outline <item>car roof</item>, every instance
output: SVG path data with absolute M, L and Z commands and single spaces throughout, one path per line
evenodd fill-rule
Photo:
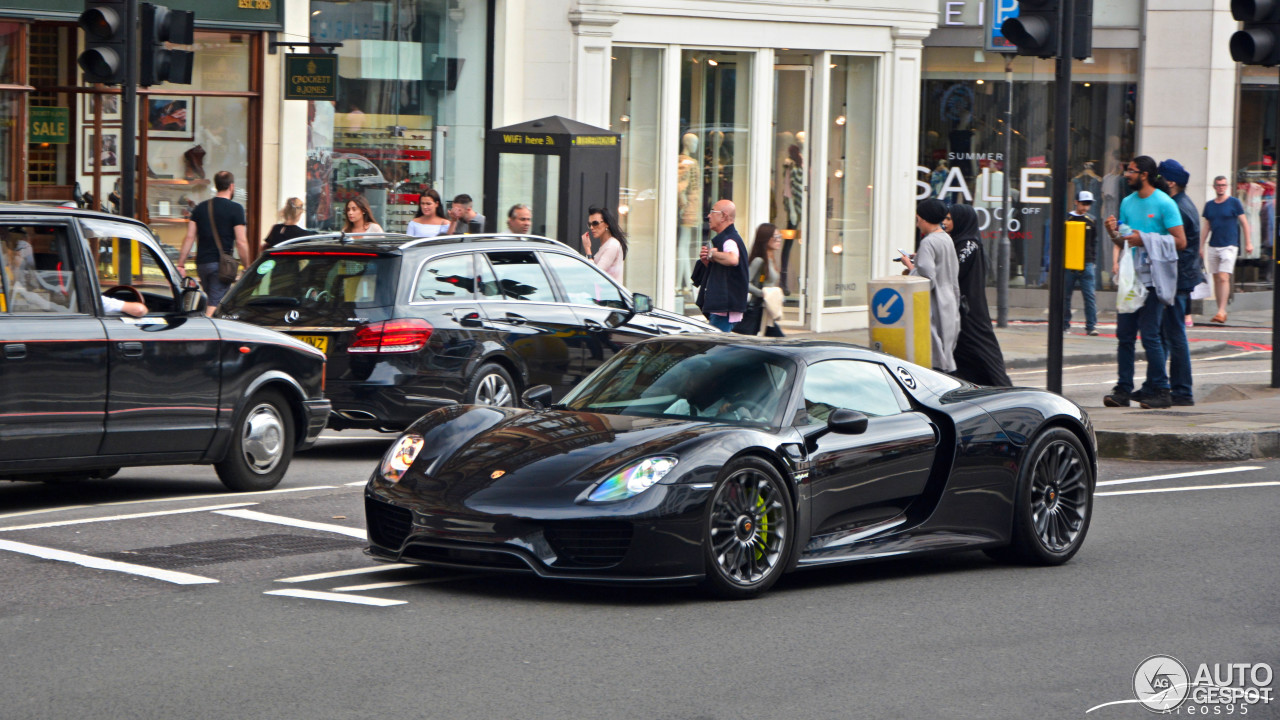
M 540 236 L 509 233 L 494 233 L 438 236 L 427 238 L 415 237 L 399 233 L 382 233 L 348 234 L 337 232 L 299 237 L 274 245 L 267 252 L 274 252 L 286 247 L 289 251 L 328 251 L 360 248 L 386 253 L 392 253 L 421 248 L 438 251 L 467 248 L 472 249 L 549 249 L 572 250 L 568 246 L 556 240 Z
M 145 224 L 133 218 L 97 211 L 42 204 L 19 202 L 0 202 L 0 215 L 67 217 L 69 216 L 109 220 L 128 223 L 146 228 Z

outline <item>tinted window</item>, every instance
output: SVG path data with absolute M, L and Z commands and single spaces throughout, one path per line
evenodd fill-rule
M 418 276 L 413 302 L 444 300 L 472 300 L 476 277 L 472 269 L 472 254 L 460 254 L 434 259 L 424 264 Z
M 483 255 L 475 256 L 476 274 L 480 295 L 485 298 L 502 298 L 502 293 L 498 281 L 489 263 Z
M 544 302 L 555 302 L 555 296 L 548 279 L 537 259 L 535 253 L 526 251 L 488 253 L 487 256 L 497 276 L 498 282 L 505 296 L 510 299 Z
M 365 253 L 319 253 L 287 250 L 282 252 L 270 253 L 248 270 L 232 296 L 223 301 L 227 307 L 280 304 L 293 307 L 346 308 L 380 307 L 390 305 L 397 271 L 396 258 Z
M 0 243 L 3 247 L 0 257 L 0 312 L 52 314 L 74 313 L 80 311 L 76 296 L 74 274 L 75 262 L 71 256 L 67 228 L 62 226 L 11 225 L 0 228 Z
M 805 406 L 811 423 L 825 423 L 833 410 L 843 408 L 861 412 L 869 416 L 886 416 L 900 413 L 902 409 L 886 375 L 880 365 L 868 362 L 845 360 L 831 360 L 817 363 L 808 367 L 803 387 Z
M 542 257 L 554 271 L 566 293 L 569 303 L 588 305 L 596 305 L 623 310 L 627 309 L 620 292 L 594 265 L 580 259 L 565 255 L 553 253 L 543 253 Z

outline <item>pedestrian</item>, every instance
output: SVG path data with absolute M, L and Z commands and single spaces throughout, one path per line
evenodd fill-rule
M 302 199 L 295 197 L 290 197 L 280 212 L 282 222 L 273 225 L 268 234 L 262 242 L 262 249 L 267 249 L 285 241 L 314 234 L 300 224 L 305 208 Z
M 473 198 L 467 194 L 458 194 L 453 200 L 448 210 L 448 215 L 451 221 L 451 225 L 448 233 L 452 235 L 477 234 L 482 233 L 485 220 L 484 216 L 477 213 L 473 208 Z
M 427 187 L 419 196 L 417 213 L 406 225 L 406 234 L 415 237 L 433 237 L 446 234 L 451 224 L 445 215 L 441 198 L 436 190 Z
M 507 224 L 510 231 L 517 234 L 530 234 L 532 226 L 532 215 L 530 207 L 526 204 L 516 204 L 509 209 Z
M 1187 244 L 1178 251 L 1175 303 L 1164 311 L 1161 326 L 1162 339 L 1168 351 L 1172 406 L 1194 406 L 1192 367 L 1184 319 L 1190 314 L 1191 292 L 1203 279 L 1200 239 L 1200 221 L 1195 204 L 1185 192 L 1190 173 L 1175 159 L 1167 159 L 1158 166 L 1158 172 L 1169 184 L 1171 196 L 1179 208 Z
M 1159 174 L 1156 162 L 1148 156 L 1138 156 L 1128 163 L 1124 174 L 1132 192 L 1121 201 L 1119 221 L 1114 215 L 1105 220 L 1106 229 L 1113 242 L 1122 252 L 1131 254 L 1138 282 L 1147 288 L 1144 304 L 1137 311 L 1117 314 L 1117 347 L 1118 382 L 1103 400 L 1106 407 L 1127 407 L 1133 399 L 1143 408 L 1166 408 L 1172 405 L 1165 347 L 1160 332 L 1162 315 L 1165 305 L 1172 304 L 1176 291 L 1177 251 L 1185 247 L 1186 239 L 1178 206 L 1167 193 L 1168 185 Z M 1148 374 L 1142 388 L 1134 392 L 1135 340 L 1140 333 L 1146 356 Z
M 934 369 L 949 373 L 956 371 L 954 353 L 960 329 L 958 264 L 958 257 L 952 239 L 941 227 L 948 213 L 947 206 L 935 197 L 918 202 L 916 224 L 923 237 L 914 256 L 903 256 L 903 262 L 910 275 L 928 278 L 931 283 L 931 320 L 932 364 Z
M 1089 213 L 1095 199 L 1092 192 L 1085 190 L 1078 193 L 1074 210 L 1069 213 L 1068 220 L 1085 224 L 1084 257 L 1084 271 L 1067 269 L 1064 276 L 1065 288 L 1063 333 L 1069 330 L 1072 313 L 1071 307 L 1074 288 L 1078 285 L 1084 302 L 1086 334 L 1092 336 L 1098 336 L 1096 328 L 1097 320 L 1095 282 L 1096 274 L 1097 230 L 1095 221 Z
M 943 228 L 951 237 L 958 261 L 959 316 L 960 320 L 959 331 L 953 355 L 956 367 L 953 376 L 981 385 L 1011 387 L 1012 383 L 1006 372 L 1000 345 L 992 327 L 986 293 L 986 257 L 980 234 L 977 214 L 970 205 L 956 204 L 951 206 Z
M 1227 178 L 1220 175 L 1213 180 L 1215 198 L 1205 204 L 1202 215 L 1204 219 L 1201 235 L 1207 242 L 1203 249 L 1205 264 L 1212 278 L 1217 302 L 1217 313 L 1210 321 L 1217 323 L 1225 323 L 1227 318 L 1226 310 L 1230 294 L 1234 266 L 1240 250 L 1240 233 L 1243 232 L 1245 253 L 1253 253 L 1253 247 L 1249 226 L 1242 203 L 1235 197 L 1228 195 L 1229 185 Z
M 733 202 L 722 198 L 714 204 L 707 217 L 711 230 L 716 233 L 707 245 L 701 246 L 699 260 L 703 267 L 699 305 L 712 325 L 728 333 L 741 320 L 746 309 L 748 290 L 748 263 L 746 247 L 734 224 L 736 217 L 736 208 Z
M 345 208 L 345 224 L 342 232 L 350 234 L 371 233 L 384 233 L 383 229 L 373 217 L 369 203 L 362 195 L 358 195 L 347 201 Z
M 235 190 L 234 175 L 226 170 L 214 174 L 215 196 L 199 204 L 192 210 L 186 234 L 178 255 L 177 268 L 180 275 L 186 276 L 185 264 L 194 244 L 196 248 L 196 267 L 201 285 L 206 294 L 208 303 L 206 313 L 211 317 L 232 283 L 218 277 L 221 255 L 235 252 L 243 263 L 249 256 L 245 208 L 231 199 Z
M 607 274 L 619 283 L 623 283 L 624 263 L 628 248 L 628 242 L 625 234 L 621 229 L 613 212 L 606 207 L 590 207 L 588 213 L 589 230 L 583 233 L 581 240 L 584 254 Z M 593 253 L 593 237 L 598 249 Z
M 749 254 L 748 277 L 748 291 L 751 296 L 743 320 L 735 326 L 734 332 L 746 335 L 763 335 L 769 337 L 785 337 L 778 323 L 782 314 L 783 293 L 780 284 L 779 260 L 784 240 L 781 231 L 771 223 L 763 223 L 758 228 Z

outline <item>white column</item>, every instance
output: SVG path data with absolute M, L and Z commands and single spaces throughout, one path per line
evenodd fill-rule
M 283 59 L 287 49 L 279 48 L 276 55 L 265 54 L 263 106 L 263 151 L 262 186 L 265 191 L 276 190 L 262 193 L 260 223 L 264 231 L 276 222 L 277 213 L 289 197 L 306 198 L 307 124 L 308 100 L 283 100 Z M 310 38 L 310 2 L 298 2 L 285 4 L 284 31 L 278 39 Z
M 530 119 L 524 113 L 525 69 L 526 65 L 525 39 L 528 34 L 526 24 L 526 2 L 522 0 L 497 0 L 495 9 L 494 88 L 494 127 L 502 127 Z
M 680 131 L 679 120 L 681 81 L 681 62 L 682 48 L 676 44 L 664 48 L 662 79 L 661 83 L 659 181 L 658 195 L 659 203 L 657 258 L 658 266 L 656 276 L 657 287 L 655 305 L 664 308 L 675 308 L 675 292 L 684 279 L 676 277 L 678 225 L 677 200 L 677 159 L 680 153 Z
M 764 48 L 754 52 L 752 65 L 751 90 L 751 108 L 749 124 L 751 142 L 749 164 L 749 211 L 737 218 L 737 227 L 749 250 L 754 238 L 755 229 L 762 223 L 769 222 L 769 197 L 773 158 L 773 128 L 774 68 L 775 54 L 772 48 Z
M 929 30 L 912 28 L 894 28 L 894 51 L 887 59 L 890 65 L 882 75 L 886 82 L 880 94 L 884 101 L 878 121 L 885 123 L 887 144 L 880 159 L 888 169 L 888 182 L 884 191 L 875 194 L 884 200 L 874 210 L 876 219 L 875 226 L 880 229 L 872 239 L 871 258 L 871 277 L 893 274 L 891 249 L 897 244 L 907 244 L 913 236 L 915 212 L 915 183 L 919 136 L 919 121 L 922 68 L 922 42 Z
M 580 8 L 569 11 L 569 20 L 573 28 L 574 36 L 573 80 L 572 93 L 574 113 L 573 119 L 600 127 L 608 127 L 611 41 L 613 27 L 621 18 L 622 13 Z
M 802 240 L 808 244 L 807 294 L 806 300 L 809 317 L 809 327 L 815 332 L 823 332 L 830 323 L 823 315 L 825 292 L 826 234 L 827 180 L 829 149 L 832 129 L 829 120 L 831 116 L 831 53 L 825 52 L 814 55 L 813 84 L 813 101 L 809 126 L 809 145 L 810 149 L 805 211 L 808 216 L 807 221 L 808 237 Z M 842 325 L 849 323 L 846 318 Z

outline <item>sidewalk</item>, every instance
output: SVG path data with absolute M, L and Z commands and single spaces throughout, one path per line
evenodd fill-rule
M 1280 390 L 1264 383 L 1217 385 L 1194 406 L 1154 410 L 1131 408 L 1086 408 L 1095 427 L 1100 457 L 1166 461 L 1242 460 L 1280 456 Z M 1005 357 L 1006 366 L 1011 369 L 1042 368 L 1047 365 L 1046 326 L 1041 318 L 1033 320 L 1011 320 L 1008 327 L 995 330 Z M 1116 342 L 1113 328 L 1096 337 L 1085 336 L 1079 327 L 1063 337 L 1063 366 L 1116 362 Z M 1271 313 L 1269 309 L 1232 313 L 1231 326 L 1270 327 Z M 865 329 L 826 333 L 812 336 L 869 346 L 869 332 Z M 1220 353 L 1229 347 L 1227 342 L 1198 341 L 1191 343 L 1192 356 Z M 1099 322 L 1114 322 L 1114 313 L 1100 313 Z M 1141 342 L 1136 345 L 1139 368 L 1144 358 Z M 1196 318 L 1202 325 L 1206 318 Z

